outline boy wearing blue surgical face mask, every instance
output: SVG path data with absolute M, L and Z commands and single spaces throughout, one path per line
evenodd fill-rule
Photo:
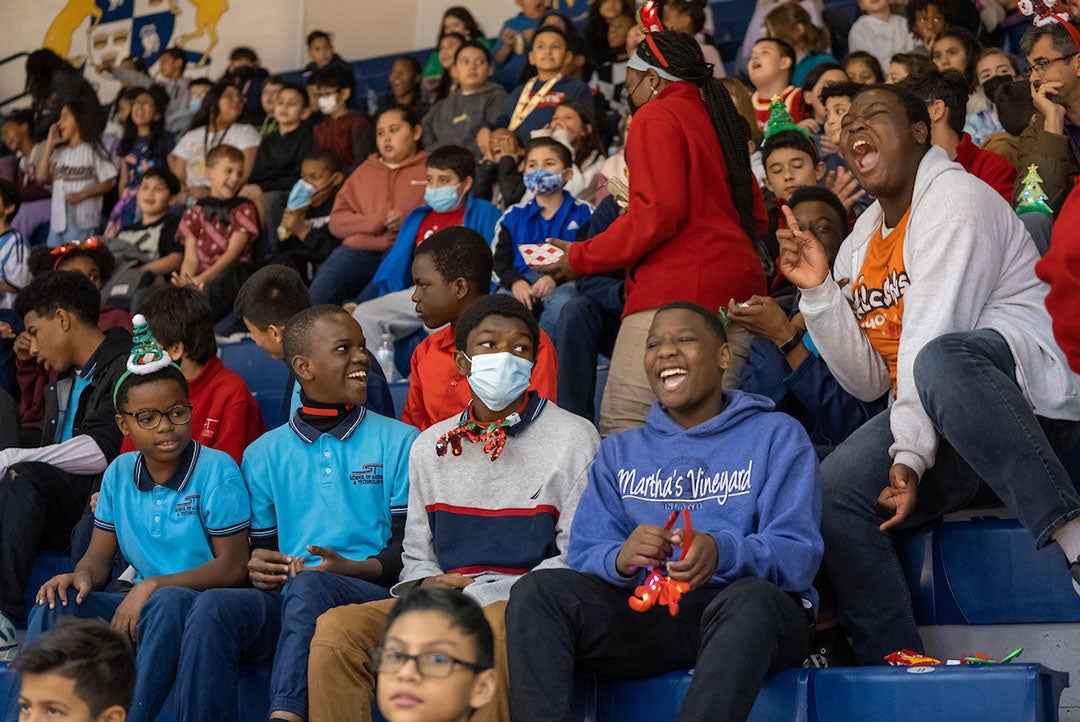
M 277 233 L 279 244 L 273 256 L 273 263 L 290 266 L 298 271 L 306 284 L 310 284 L 316 269 L 342 241 L 329 230 L 329 218 L 338 192 L 344 180 L 344 172 L 341 159 L 334 152 L 324 149 L 315 149 L 304 156 L 301 166 L 300 179 L 290 193 Z
M 401 581 L 390 590 L 395 597 L 417 586 L 459 590 L 482 607 L 495 635 L 495 671 L 500 680 L 495 701 L 480 708 L 473 719 L 510 719 L 503 613 L 513 585 L 538 570 L 566 569 L 570 526 L 600 441 L 592 424 L 526 389 L 542 338 L 534 319 L 526 308 L 507 295 L 490 295 L 473 301 L 455 322 L 454 361 L 471 388 L 471 401 L 418 436 L 409 456 L 409 496 L 403 545 Z M 334 608 L 321 617 L 310 647 L 309 666 L 311 719 L 368 719 L 374 681 L 369 652 L 378 645 L 393 602 L 388 600 Z M 418 714 L 412 719 L 432 719 Z
M 574 282 L 557 283 L 551 276 L 541 275 L 528 266 L 520 249 L 523 244 L 542 244 L 549 238 L 575 240 L 580 229 L 588 223 L 593 212 L 589 204 L 575 199 L 563 189 L 573 174 L 572 153 L 566 146 L 550 137 L 537 137 L 526 145 L 524 181 L 528 195 L 519 203 L 511 207 L 504 213 L 497 226 L 494 254 L 494 270 L 499 279 L 500 293 L 509 293 L 537 315 L 540 328 L 550 335 L 554 334 L 563 305 L 576 294 Z

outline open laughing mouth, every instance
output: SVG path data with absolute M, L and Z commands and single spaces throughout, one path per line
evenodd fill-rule
M 688 373 L 687 369 L 680 367 L 674 367 L 660 371 L 659 377 L 664 388 L 668 391 L 673 391 L 681 387 L 685 381 Z
M 351 381 L 358 381 L 366 383 L 367 371 L 362 369 L 356 370 L 347 374 L 346 378 Z
M 855 161 L 856 167 L 862 172 L 867 172 L 873 169 L 878 164 L 880 157 L 879 151 L 874 143 L 865 138 L 857 138 L 851 145 L 851 153 Z

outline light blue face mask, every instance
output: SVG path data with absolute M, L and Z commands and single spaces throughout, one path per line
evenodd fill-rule
M 457 186 L 451 185 L 437 188 L 426 188 L 424 195 L 425 201 L 435 212 L 444 213 L 455 209 L 460 205 L 461 197 L 458 192 Z
M 497 412 L 507 408 L 526 391 L 529 385 L 533 366 L 532 362 L 508 352 L 499 352 L 488 354 L 478 354 L 472 358 L 466 357 L 471 363 L 471 370 L 468 379 L 470 387 L 479 399 L 489 410 Z
M 198 112 L 201 107 L 202 103 L 202 97 L 189 98 L 189 110 L 192 115 Z

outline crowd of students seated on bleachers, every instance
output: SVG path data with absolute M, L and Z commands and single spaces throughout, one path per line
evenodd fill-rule
M 569 17 L 540 0 L 516 0 L 519 11 L 490 39 L 464 6 L 445 11 L 429 61 L 397 57 L 378 101 L 357 98 L 353 71 L 321 30 L 306 36 L 311 61 L 297 80 L 262 69 L 254 49 L 236 48 L 221 79 L 192 78 L 183 49 L 162 50 L 152 76 L 140 60 L 99 67 L 123 86 L 107 107 L 77 71 L 47 49 L 27 58 L 28 107 L 4 115 L 0 183 L 0 657 L 22 660 L 24 709 L 39 705 L 39 683 L 66 644 L 116 644 L 98 628 L 56 624 L 62 616 L 101 618 L 136 644 L 134 683 L 93 702 L 140 719 L 231 720 L 244 666 L 270 669 L 270 720 L 371 719 L 375 697 L 386 719 L 570 720 L 575 669 L 633 679 L 696 666 L 680 720 L 745 719 L 767 674 L 803 663 L 812 645 L 828 664 L 878 664 L 895 649 L 922 650 L 890 532 L 930 522 L 992 493 L 1042 545 L 1058 544 L 1080 594 L 1080 495 L 1061 460 L 1080 442 L 1080 190 L 1080 31 L 1058 12 L 1038 21 L 997 0 L 862 0 L 853 19 L 814 0 L 761 0 L 729 77 L 708 26 L 706 0 L 594 0 Z M 288 423 L 269 431 L 243 379 L 219 361 L 216 337 L 243 332 L 288 368 Z M 70 549 L 73 571 L 46 582 L 29 611 L 23 597 L 40 553 Z M 396 411 L 389 390 L 393 347 L 410 348 L 408 400 Z M 607 358 L 609 374 L 596 410 L 597 365 Z M 29 628 L 21 655 L 15 626 Z

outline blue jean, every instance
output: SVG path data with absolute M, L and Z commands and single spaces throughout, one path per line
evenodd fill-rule
M 593 300 L 585 296 L 575 295 L 566 302 L 562 309 L 558 324 L 553 337 L 558 359 L 558 406 L 591 421 L 595 420 L 596 366 L 600 355 L 611 356 L 620 325 L 620 315 L 606 310 Z
M 304 572 L 293 579 L 285 593 L 281 594 L 251 589 L 215 589 L 203 593 L 191 609 L 181 649 L 177 681 L 178 720 L 232 720 L 237 710 L 237 690 L 241 665 L 258 665 L 271 668 L 271 711 L 286 711 L 306 718 L 308 711 L 307 669 L 310 644 L 318 617 L 333 607 L 389 598 L 388 589 L 373 583 L 332 573 Z
M 183 587 L 164 587 L 157 590 L 144 605 L 139 615 L 136 666 L 136 680 L 134 700 L 128 719 L 134 722 L 151 722 L 156 719 L 169 694 L 176 676 L 182 638 L 189 610 L 200 595 L 194 590 Z M 122 593 L 91 592 L 79 606 L 75 602 L 76 593 L 69 590 L 67 607 L 58 604 L 51 610 L 46 606 L 36 606 L 31 613 L 26 638 L 28 644 L 55 624 L 60 617 L 95 618 L 110 620 L 125 597 Z
M 533 312 L 537 319 L 538 325 L 551 339 L 555 338 L 563 307 L 572 299 L 577 296 L 575 282 L 566 282 L 556 287 L 547 298 L 540 302 L 534 302 Z M 506 295 L 513 295 L 512 291 L 501 286 L 497 292 Z M 531 282 L 536 282 L 534 278 Z M 534 274 L 538 278 L 538 274 Z
M 384 255 L 383 252 L 355 249 L 344 246 L 337 246 L 319 267 L 315 274 L 310 289 L 311 300 L 315 304 L 340 304 L 347 299 L 357 297 L 372 280 Z
M 49 248 L 55 248 L 67 242 L 74 241 L 81 241 L 86 239 L 93 235 L 95 231 L 94 227 L 84 228 L 77 227 L 72 223 L 71 216 L 71 209 L 66 207 L 66 225 L 63 231 L 50 230 L 46 243 Z
M 919 485 L 916 507 L 900 527 L 905 528 L 924 524 L 970 504 L 984 483 L 1023 523 L 1040 547 L 1049 543 L 1054 532 L 1080 514 L 1080 498 L 1057 455 L 1067 453 L 1080 437 L 1080 423 L 1036 417 L 1015 380 L 1015 363 L 1005 339 L 993 330 L 949 333 L 927 344 L 917 356 L 914 368 L 915 384 L 921 401 L 941 438 L 934 466 L 925 472 Z M 884 655 L 903 648 L 921 650 L 907 584 L 888 532 L 881 532 L 877 498 L 888 482 L 892 461 L 887 450 L 893 441 L 889 413 L 886 409 L 858 429 L 822 461 L 823 504 L 822 529 L 825 545 L 825 568 L 838 596 L 839 613 L 851 634 L 858 664 L 882 664 Z
M 1049 249 L 1053 218 L 1043 213 L 1035 212 L 1028 212 L 1018 214 L 1032 238 L 1040 256 L 1045 255 Z

